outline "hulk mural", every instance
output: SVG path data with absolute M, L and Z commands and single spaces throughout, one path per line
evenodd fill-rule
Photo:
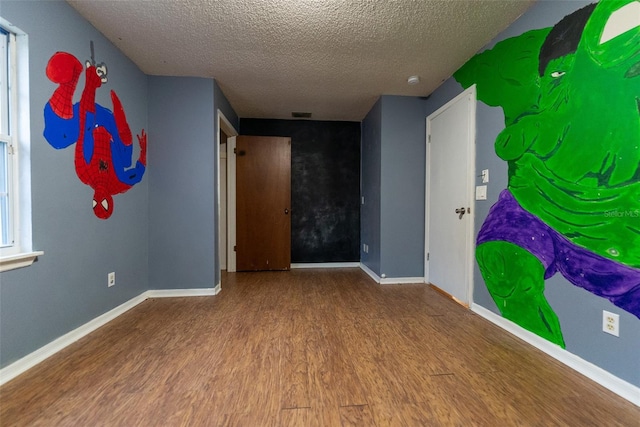
M 612 1 L 605 0 L 579 10 L 564 18 L 552 28 L 531 31 L 496 44 L 494 48 L 476 55 L 453 76 L 466 88 L 475 83 L 479 99 L 489 105 L 503 107 L 506 127 L 495 140 L 495 153 L 508 163 L 508 185 L 492 208 L 478 234 L 476 258 L 489 291 L 504 317 L 564 348 L 564 341 L 558 318 L 544 296 L 545 280 L 559 272 L 571 283 L 604 298 L 640 318 L 640 0 Z

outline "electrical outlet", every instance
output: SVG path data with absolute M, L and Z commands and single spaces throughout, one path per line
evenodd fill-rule
M 481 186 L 476 186 L 475 193 L 475 199 L 478 200 L 487 200 L 487 187 L 488 186 L 485 185 Z
M 603 332 L 619 337 L 619 316 L 620 315 L 603 310 Z
M 111 287 L 115 285 L 115 272 L 112 272 L 108 274 L 108 287 Z

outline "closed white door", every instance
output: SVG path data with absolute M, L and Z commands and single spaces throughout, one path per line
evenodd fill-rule
M 427 169 L 425 269 L 425 280 L 445 292 L 461 303 L 468 306 L 472 299 L 473 249 L 473 216 L 475 209 L 473 202 L 475 163 L 475 116 L 476 94 L 473 86 L 436 111 L 427 118 Z

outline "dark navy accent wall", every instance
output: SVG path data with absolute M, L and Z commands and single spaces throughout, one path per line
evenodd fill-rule
M 287 136 L 292 138 L 291 158 L 291 263 L 337 262 L 359 262 L 360 222 L 360 124 L 356 122 L 332 122 L 324 121 L 249 119 L 241 118 L 240 123 L 241 135 Z
M 96 60 L 108 65 L 108 82 L 96 92 L 96 102 L 112 110 L 109 90 L 114 90 L 121 100 L 132 132 L 137 135 L 143 128 L 149 132 L 147 120 L 147 76 L 78 14 L 65 1 L 0 1 L 1 16 L 29 35 L 30 137 L 33 249 L 45 252 L 31 267 L 0 273 L 0 367 L 4 367 L 138 295 L 148 289 L 148 214 L 149 176 L 145 175 L 141 181 L 125 193 L 114 196 L 114 212 L 108 220 L 97 219 L 92 210 L 93 190 L 79 180 L 74 167 L 74 146 L 55 151 L 43 137 L 43 108 L 57 86 L 46 78 L 45 69 L 49 58 L 57 51 L 67 51 L 83 62 L 90 58 L 90 41 L 94 42 Z M 107 273 L 116 271 L 116 286 L 107 288 Z M 78 102 L 84 83 L 83 74 L 76 90 L 74 101 Z M 152 136 L 149 140 L 149 152 L 153 151 L 155 142 Z

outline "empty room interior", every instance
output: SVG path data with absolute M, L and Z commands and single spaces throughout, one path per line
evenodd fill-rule
M 420 0 L 125 0 L 0 0 L 0 426 L 187 426 L 638 426 L 640 415 L 640 0 Z

